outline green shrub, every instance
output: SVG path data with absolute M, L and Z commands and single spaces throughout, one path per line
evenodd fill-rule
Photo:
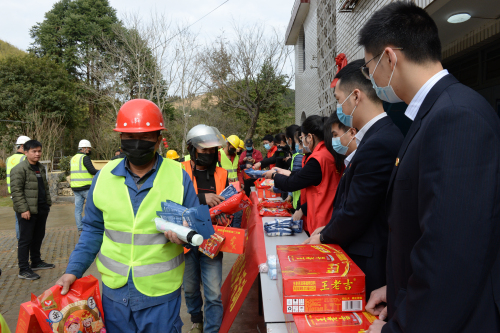
M 0 180 L 6 179 L 6 167 L 1 167 L 0 165 Z
M 65 176 L 71 175 L 70 174 L 70 164 L 72 156 L 64 156 L 66 157 L 62 157 L 59 162 L 59 169 L 64 172 Z

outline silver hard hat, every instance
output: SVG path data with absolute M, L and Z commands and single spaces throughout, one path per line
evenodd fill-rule
M 226 144 L 223 138 L 219 131 L 214 127 L 201 124 L 193 127 L 188 133 L 186 137 L 187 143 L 188 145 L 192 145 L 196 148 L 202 149 L 223 146 Z

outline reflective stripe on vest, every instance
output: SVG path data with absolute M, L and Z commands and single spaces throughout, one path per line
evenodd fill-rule
M 218 195 L 225 189 L 227 181 L 227 178 L 228 172 L 224 169 L 220 167 L 216 167 L 214 174 L 216 193 Z M 197 184 L 196 177 L 193 177 L 191 163 L 190 161 L 186 161 L 181 163 L 183 167 L 183 169 L 187 172 L 193 183 L 193 184 L 196 194 L 198 194 L 198 189 Z
M 167 241 L 163 233 L 158 232 L 153 221 L 157 211 L 161 210 L 161 201 L 170 200 L 182 205 L 184 196 L 183 173 L 180 163 L 169 159 L 162 159 L 161 164 L 154 179 L 153 184 L 140 206 L 135 215 L 130 198 L 123 176 L 116 176 L 111 172 L 124 160 L 112 160 L 101 170 L 95 185 L 93 200 L 96 207 L 103 212 L 104 225 L 105 229 L 102 245 L 96 263 L 101 274 L 103 283 L 110 288 L 115 289 L 122 287 L 127 283 L 129 274 L 131 274 L 135 287 L 142 293 L 151 297 L 156 297 L 172 293 L 180 288 L 184 272 L 184 258 L 182 246 Z
M 297 209 L 297 206 L 299 198 L 300 198 L 301 190 L 297 190 L 297 191 L 292 192 L 293 206 L 294 209 Z M 299 153 L 295 153 L 292 158 L 291 166 L 290 171 L 293 171 L 294 162 L 295 158 L 298 155 L 302 155 Z
M 6 180 L 8 189 L 8 193 L 11 193 L 10 182 L 10 173 L 13 168 L 22 161 L 26 160 L 26 156 L 22 154 L 15 154 L 7 158 L 6 163 Z
M 232 163 L 230 159 L 229 158 L 225 153 L 223 149 L 218 150 L 221 154 L 221 167 L 228 171 L 228 179 L 237 179 L 238 177 L 237 172 L 239 160 L 239 156 L 237 155 L 236 154 Z
M 81 153 L 77 153 L 71 160 L 70 165 L 71 169 L 70 173 L 71 175 L 70 179 L 72 188 L 77 188 L 85 186 L 91 185 L 93 177 L 86 168 L 83 163 L 83 159 L 86 155 Z

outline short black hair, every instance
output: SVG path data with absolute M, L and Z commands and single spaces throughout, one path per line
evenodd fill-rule
M 339 119 L 336 113 L 334 111 L 329 117 L 326 121 L 324 130 L 325 134 L 325 145 L 328 151 L 334 156 L 336 169 L 340 172 L 344 167 L 344 160 L 346 156 L 340 154 L 336 152 L 333 148 L 332 144 L 332 140 L 333 136 L 331 132 L 331 126 L 336 123 L 339 127 L 339 128 L 346 132 L 351 128 L 344 125 Z
M 382 104 L 382 101 L 378 98 L 370 80 L 367 79 L 362 73 L 360 69 L 363 65 L 365 63 L 364 59 L 357 59 L 349 63 L 344 67 L 336 74 L 335 78 L 339 79 L 337 86 L 337 88 L 340 83 L 340 88 L 347 96 L 355 89 L 359 89 L 365 93 L 371 101 Z M 341 103 L 345 101 L 340 101 Z
M 276 134 L 274 138 L 274 142 L 275 144 L 279 144 L 283 141 L 284 142 L 286 142 L 286 137 L 284 133 L 278 133 L 280 134 Z
M 262 141 L 266 141 L 273 142 L 274 140 L 273 136 L 269 134 L 268 134 L 264 136 L 262 140 Z
M 366 51 L 375 56 L 382 52 L 384 48 L 390 45 L 403 48 L 402 52 L 408 60 L 420 64 L 428 62 L 441 61 L 441 44 L 438 33 L 438 29 L 434 21 L 426 11 L 415 4 L 411 2 L 407 2 L 398 1 L 389 4 L 374 13 L 360 31 L 358 43 L 365 48 Z
M 29 151 L 31 149 L 38 148 L 38 147 L 42 148 L 42 144 L 39 141 L 35 140 L 29 140 L 24 143 L 24 148 L 23 146 L 24 151 Z

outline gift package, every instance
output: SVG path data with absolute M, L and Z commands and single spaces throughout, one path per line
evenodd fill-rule
M 202 235 L 204 239 L 208 239 L 215 232 L 212 226 L 212 222 L 209 209 L 207 205 L 201 205 L 197 207 L 188 208 L 169 200 L 165 202 L 161 202 L 162 211 L 158 211 L 157 215 L 165 221 L 191 228 L 199 234 Z
M 324 314 L 301 314 L 293 315 L 293 321 L 286 323 L 288 333 L 361 333 L 366 331 L 377 318 L 369 313 L 367 312 L 348 312 L 350 313 Z
M 281 197 L 281 194 L 273 192 L 272 188 L 274 185 L 274 180 L 260 178 L 255 181 L 254 185 L 257 191 L 258 198 L 261 199 L 277 198 Z
M 247 230 L 245 229 L 229 227 L 218 226 L 214 226 L 215 232 L 225 237 L 225 240 L 221 247 L 220 251 L 225 252 L 239 254 L 243 254 L 245 249 L 247 234 Z
M 99 289 L 99 283 L 97 279 L 90 275 L 75 281 L 66 295 L 61 295 L 62 286 L 54 286 L 47 290 L 38 297 L 32 295 L 32 302 L 22 304 L 16 332 L 33 332 L 56 333 L 62 332 L 75 333 L 106 333 L 104 322 L 101 295 Z M 33 313 L 41 331 L 33 331 L 36 327 L 33 318 Z
M 217 256 L 225 240 L 225 237 L 217 233 L 215 233 L 208 239 L 204 240 L 202 244 L 198 247 L 198 250 L 212 259 Z
M 255 170 L 251 168 L 247 169 L 244 170 L 244 171 L 249 177 L 253 179 L 257 179 L 263 177 L 268 170 Z
M 264 229 L 267 236 L 289 236 L 295 233 L 301 233 L 303 230 L 303 221 L 301 220 L 295 221 L 291 218 L 287 219 L 276 219 L 273 221 L 264 223 Z
M 365 306 L 365 275 L 361 270 L 345 253 L 338 245 L 293 245 L 287 246 L 281 245 L 277 246 L 278 265 L 277 284 L 280 297 L 285 315 L 301 313 L 307 314 L 316 313 L 332 313 L 362 311 Z M 287 321 L 292 320 L 289 315 Z
M 232 196 L 218 205 L 210 208 L 210 215 L 212 219 L 216 216 L 222 213 L 229 214 L 233 214 L 242 210 L 246 208 L 252 204 L 251 200 L 250 200 L 243 191 Z

